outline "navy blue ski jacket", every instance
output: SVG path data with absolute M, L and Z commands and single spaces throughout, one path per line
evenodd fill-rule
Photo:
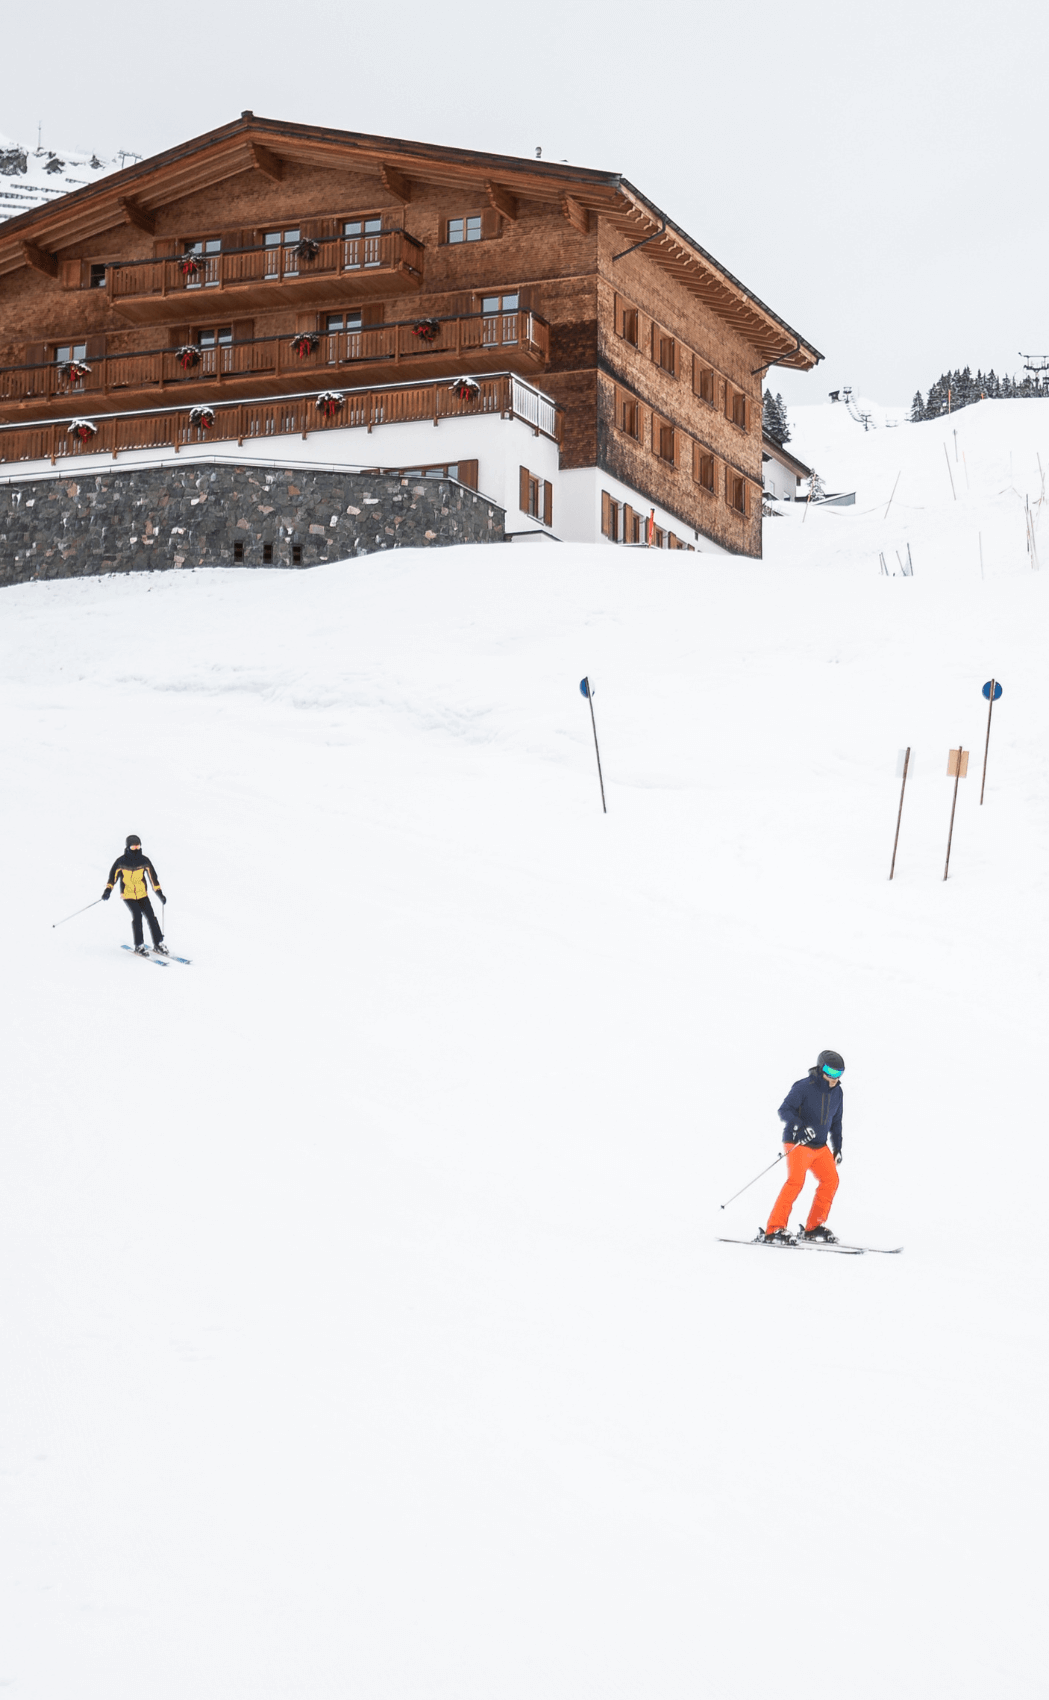
M 792 1085 L 778 1112 L 784 1123 L 783 1142 L 797 1143 L 804 1138 L 804 1129 L 811 1126 L 815 1136 L 804 1142 L 814 1148 L 825 1146 L 829 1141 L 833 1153 L 836 1157 L 842 1149 L 842 1089 L 840 1084 L 831 1087 L 819 1068 L 814 1066 L 805 1077 Z

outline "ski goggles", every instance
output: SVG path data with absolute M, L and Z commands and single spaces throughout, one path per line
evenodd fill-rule
M 828 1066 L 824 1066 L 822 1072 L 826 1075 L 834 1079 L 840 1078 L 843 1073 L 843 1069 L 836 1069 Z

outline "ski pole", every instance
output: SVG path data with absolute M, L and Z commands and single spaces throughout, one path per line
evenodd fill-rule
M 764 1175 L 768 1173 L 773 1168 L 784 1158 L 785 1152 L 781 1150 L 779 1155 L 772 1164 L 763 1170 L 728 1200 L 719 1207 L 724 1210 L 728 1203 L 732 1202 Z
M 58 926 L 64 924 L 68 921 L 85 912 L 90 908 L 104 900 L 100 898 L 95 900 L 92 904 L 87 905 L 82 909 L 65 918 L 57 923 L 52 923 L 53 929 Z

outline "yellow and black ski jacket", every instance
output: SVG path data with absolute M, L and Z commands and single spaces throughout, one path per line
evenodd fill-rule
M 108 878 L 107 891 L 112 890 L 119 876 L 122 895 L 125 900 L 139 900 L 148 897 L 147 874 L 154 890 L 163 898 L 158 877 L 152 864 L 140 849 L 135 851 L 128 850 L 114 862 Z

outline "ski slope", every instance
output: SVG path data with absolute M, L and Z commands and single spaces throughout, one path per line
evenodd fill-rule
M 237 570 L 26 584 L 0 596 L 5 1082 L 0 1164 L 0 1689 L 13 1700 L 341 1700 L 348 1694 L 403 1700 L 745 1700 L 826 1692 L 856 1700 L 1042 1700 L 1044 1679 L 1047 1358 L 1044 1116 L 1049 730 L 1046 573 L 1030 569 L 1023 515 L 1049 448 L 1049 410 L 1023 401 L 875 434 L 796 409 L 794 448 L 858 505 L 768 520 L 764 563 L 597 548 L 407 551 L 302 573 Z M 844 1239 L 907 1248 L 899 1259 L 784 1253 L 716 1243 L 765 1221 L 782 1169 L 723 1212 L 718 1205 L 778 1153 L 777 1104 L 824 1045 L 846 1056 L 844 1164 L 831 1222 Z M 129 832 L 139 833 L 169 896 L 169 942 L 194 960 L 159 972 L 119 949 L 131 932 L 117 900 L 52 931 L 51 923 L 96 897 Z M 946 884 L 947 750 L 969 748 Z M 902 745 L 915 749 L 894 882 L 888 883 Z M 593 681 L 609 814 L 601 811 L 582 673 Z M 971 486 L 953 500 L 942 452 L 957 427 Z M 980 809 L 986 677 L 1002 679 Z M 910 539 L 916 576 L 885 579 L 877 555 Z

